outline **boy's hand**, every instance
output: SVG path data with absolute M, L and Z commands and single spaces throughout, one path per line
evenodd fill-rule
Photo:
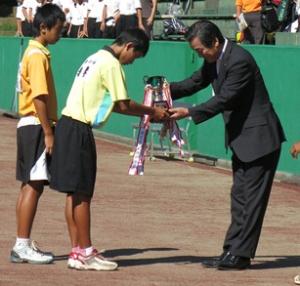
M 162 108 L 158 107 L 154 107 L 154 114 L 150 117 L 152 117 L 151 120 L 153 122 L 160 122 L 168 120 L 170 116 L 169 115 L 168 111 Z
M 54 142 L 54 137 L 53 133 L 51 134 L 49 134 L 45 135 L 45 143 L 46 153 L 50 155 L 52 155 L 53 146 Z
M 178 108 L 172 108 L 168 110 L 170 114 L 170 119 L 174 119 L 176 120 L 184 118 L 189 116 L 189 110 L 186 108 L 180 107 Z
M 100 29 L 103 33 L 105 30 L 105 26 L 106 28 L 105 21 L 102 21 L 100 25 Z
M 293 144 L 290 150 L 290 152 L 293 158 L 297 158 L 300 151 L 300 142 L 295 142 L 297 143 Z

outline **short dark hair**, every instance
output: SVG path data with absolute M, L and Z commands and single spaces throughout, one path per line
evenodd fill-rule
M 149 48 L 149 38 L 143 30 L 136 28 L 134 29 L 129 29 L 125 31 L 124 31 L 117 37 L 113 43 L 119 46 L 126 44 L 130 42 L 132 43 L 135 51 L 143 52 L 142 53 L 144 57 L 147 53 Z
M 33 24 L 33 34 L 35 37 L 40 35 L 40 25 L 43 24 L 49 29 L 50 29 L 56 25 L 59 19 L 61 22 L 65 22 L 66 18 L 64 13 L 59 6 L 49 3 L 37 8 L 37 11 L 34 17 Z
M 190 42 L 196 37 L 199 39 L 206 48 L 211 48 L 213 45 L 216 38 L 217 38 L 220 44 L 224 43 L 224 37 L 221 32 L 219 28 L 215 24 L 210 21 L 206 20 L 200 20 L 196 22 L 191 26 L 190 26 L 186 34 L 185 35 L 186 40 Z

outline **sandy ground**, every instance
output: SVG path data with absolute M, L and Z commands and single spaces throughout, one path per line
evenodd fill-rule
M 55 263 L 48 265 L 13 264 L 9 262 L 10 250 L 14 243 L 16 226 L 15 213 L 15 205 L 19 190 L 19 184 L 15 179 L 15 159 L 16 155 L 15 132 L 16 121 L 0 116 L 0 196 L 1 229 L 0 242 L 0 286 L 86 285 L 140 286 L 219 285 L 266 285 L 278 286 L 293 285 L 293 277 L 300 272 L 300 211 L 299 207 L 300 187 L 278 183 L 274 185 L 256 257 L 252 262 L 251 269 L 244 271 L 219 271 L 201 267 L 201 261 L 220 254 L 224 236 L 229 223 L 229 192 L 231 184 L 231 175 L 230 171 L 195 163 L 176 161 L 158 160 L 145 162 L 145 176 L 128 176 L 127 171 L 131 159 L 129 155 L 130 147 L 97 139 L 98 159 L 98 170 L 95 195 L 92 206 L 92 233 L 94 245 L 99 249 L 106 249 L 105 255 L 119 262 L 119 270 L 112 272 L 88 272 L 69 270 L 66 265 L 66 256 L 70 249 L 66 226 L 63 213 L 65 196 L 47 188 L 41 198 L 34 226 L 32 236 L 44 249 L 53 251 L 56 255 Z

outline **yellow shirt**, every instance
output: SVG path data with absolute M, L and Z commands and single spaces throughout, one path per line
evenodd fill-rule
M 62 112 L 62 114 L 77 120 L 93 126 L 98 126 L 104 123 L 108 118 L 111 113 L 116 101 L 124 100 L 128 100 L 127 90 L 125 81 L 125 77 L 123 69 L 117 58 L 108 50 L 101 50 L 86 59 L 77 72 L 71 89 L 67 99 L 66 105 Z
M 20 81 L 21 91 L 19 95 L 19 113 L 23 116 L 33 116 L 37 117 L 37 113 L 33 101 L 33 99 L 41 95 L 48 97 L 47 102 L 47 111 L 49 120 L 56 121 L 57 119 L 57 102 L 56 95 L 50 62 L 50 52 L 45 46 L 34 40 L 30 40 L 27 48 L 23 56 L 20 68 Z
M 242 8 L 242 12 L 244 13 L 255 12 L 260 11 L 262 7 L 262 0 L 236 0 L 236 6 L 240 6 Z

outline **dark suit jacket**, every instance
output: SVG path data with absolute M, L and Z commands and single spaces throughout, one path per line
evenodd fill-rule
M 177 99 L 182 97 L 189 96 L 206 87 L 211 83 L 216 94 L 205 102 L 189 109 L 191 116 L 196 124 L 200 123 L 209 119 L 220 113 L 224 114 L 223 115 L 226 131 L 226 142 L 241 161 L 246 162 L 252 161 L 270 153 L 280 148 L 281 142 L 285 140 L 285 136 L 279 120 L 274 110 L 261 74 L 259 69 L 254 59 L 249 52 L 229 40 L 226 49 L 220 64 L 218 76 L 216 72 L 216 63 L 209 63 L 205 61 L 202 67 L 190 77 L 180 82 L 175 82 L 170 85 L 172 98 Z

